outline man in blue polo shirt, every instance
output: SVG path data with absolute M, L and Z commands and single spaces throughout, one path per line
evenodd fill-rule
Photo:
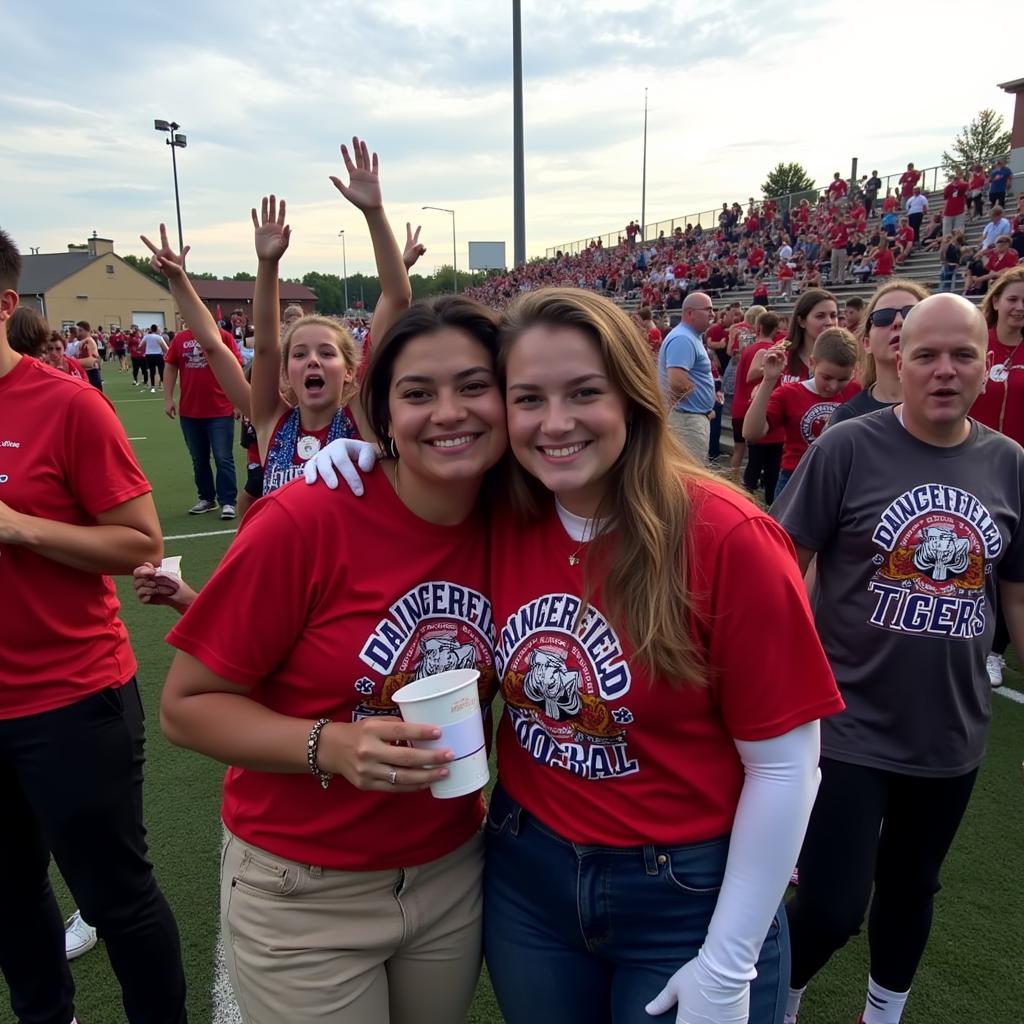
M 712 322 L 714 313 L 714 301 L 704 292 L 696 291 L 687 296 L 683 303 L 680 323 L 667 335 L 659 353 L 658 367 L 661 386 L 668 399 L 670 427 L 700 465 L 707 464 L 710 436 L 710 416 L 715 404 L 715 391 L 710 360 L 703 343 L 702 337 Z

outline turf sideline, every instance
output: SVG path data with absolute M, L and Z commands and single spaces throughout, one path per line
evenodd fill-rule
M 236 534 L 238 527 L 233 528 L 214 531 L 193 533 L 178 535 L 165 536 L 163 539 L 165 542 L 208 537 Z
M 1005 686 L 1002 686 L 997 688 L 993 688 L 993 693 L 1003 696 L 1019 704 L 1024 705 L 1024 693 Z

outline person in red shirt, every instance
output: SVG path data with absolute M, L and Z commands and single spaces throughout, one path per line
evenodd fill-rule
M 744 487 L 752 493 L 763 487 L 766 505 L 771 506 L 777 484 L 785 435 L 781 428 L 755 442 L 747 442 L 743 434 L 743 419 L 749 406 L 754 387 L 760 382 L 763 371 L 752 371 L 753 361 L 757 353 L 771 348 L 775 342 L 775 333 L 779 326 L 779 317 L 774 312 L 766 311 L 759 314 L 755 322 L 756 336 L 754 342 L 743 350 L 739 358 L 731 414 L 735 448 L 742 446 L 746 450 L 747 460 L 742 479 Z M 735 466 L 742 466 L 742 454 Z
M 780 478 L 774 494 L 777 499 L 806 452 L 825 427 L 836 408 L 860 391 L 860 385 L 853 379 L 857 363 L 857 341 L 844 328 L 834 327 L 821 332 L 815 341 L 811 361 L 812 378 L 776 387 L 785 370 L 785 354 L 777 349 L 766 351 L 763 362 L 763 379 L 752 398 L 743 423 L 744 436 L 753 442 L 780 427 L 786 431 Z
M 142 811 L 144 725 L 134 658 L 110 575 L 128 573 L 138 561 L 161 559 L 162 536 L 150 489 L 110 402 L 90 384 L 11 349 L 7 325 L 17 306 L 21 258 L 11 239 L 0 230 L 0 595 L 0 806 L 5 816 L 0 865 L 11 882 L 4 893 L 4 926 L 0 931 L 0 964 L 19 1019 L 62 1022 L 74 1020 L 74 984 L 67 965 L 62 917 L 47 875 L 51 853 L 83 915 L 103 937 L 130 1022 L 185 1022 L 185 983 L 176 924 L 148 862 Z
M 899 184 L 901 188 L 901 199 L 905 201 L 912 193 L 921 176 L 920 172 L 916 170 L 913 163 L 908 163 L 907 170 L 899 177 Z
M 146 343 L 142 333 L 137 327 L 133 327 L 128 337 L 128 352 L 131 364 L 131 369 L 134 386 L 138 386 L 140 373 L 144 384 L 146 380 Z
M 945 237 L 958 230 L 962 230 L 965 226 L 967 198 L 970 190 L 970 185 L 965 179 L 961 170 L 956 168 L 953 177 L 944 190 L 944 202 L 942 224 L 942 233 Z
M 88 380 L 87 373 L 76 358 L 66 355 L 64 337 L 58 332 L 53 330 L 50 335 L 44 350 L 43 359 L 47 364 L 80 380 Z
M 1024 324 L 1024 266 L 1015 266 L 1001 274 L 986 293 L 981 309 L 989 328 L 988 344 L 989 364 L 986 385 L 970 409 L 970 416 L 986 426 L 1008 436 L 1024 446 Z M 993 686 L 1002 685 L 1006 650 L 1009 645 L 1009 636 L 1003 614 L 997 609 L 996 631 L 992 651 L 987 660 L 987 670 Z
M 781 379 L 783 384 L 796 381 L 808 380 L 812 377 L 811 358 L 816 339 L 826 328 L 838 326 L 838 305 L 834 294 L 823 289 L 809 289 L 801 294 L 794 309 L 788 328 L 788 332 L 780 346 L 786 357 L 786 365 Z M 755 355 L 751 368 L 756 380 L 762 379 L 765 353 L 759 352 Z
M 873 277 L 885 279 L 893 274 L 895 260 L 893 251 L 890 247 L 887 237 L 882 235 L 873 256 Z
M 883 202 L 883 214 L 894 212 L 899 208 L 899 202 L 896 196 L 892 195 L 891 192 L 888 192 Z M 912 185 L 910 190 L 907 194 L 909 195 L 912 190 Z
M 840 285 L 846 283 L 847 266 L 848 261 L 846 247 L 850 240 L 850 226 L 845 220 L 841 220 L 832 227 L 829 233 L 829 240 L 831 247 L 829 281 L 830 285 Z
M 903 263 L 911 252 L 915 241 L 914 231 L 906 217 L 901 217 L 899 221 L 899 227 L 894 239 L 894 257 L 897 264 Z
M 376 344 L 363 388 L 367 421 L 393 455 L 366 478 L 363 498 L 298 485 L 279 488 L 252 507 L 223 563 L 167 639 L 178 649 L 163 691 L 161 722 L 170 741 L 230 764 L 224 784 L 223 819 L 229 834 L 222 869 L 222 910 L 228 971 L 239 1002 L 253 1021 L 313 1020 L 329 1003 L 359 1021 L 407 1020 L 443 1024 L 465 1019 L 476 986 L 480 960 L 483 797 L 479 791 L 444 800 L 432 798 L 427 786 L 448 776 L 447 762 L 467 753 L 459 736 L 398 719 L 393 692 L 412 680 L 456 668 L 476 669 L 485 707 L 495 690 L 494 623 L 487 591 L 488 516 L 478 502 L 487 475 L 508 445 L 503 400 L 494 364 L 499 334 L 493 313 L 469 299 L 450 297 L 410 308 Z M 261 623 L 259 630 L 238 630 L 238 621 Z
M 989 254 L 985 263 L 987 273 L 974 278 L 979 284 L 983 283 L 986 288 L 991 286 L 992 282 L 1020 263 L 1017 253 L 1010 246 L 1010 237 L 1005 235 L 997 239 L 995 247 Z
M 659 1016 L 678 1003 L 681 1018 L 774 1021 L 780 961 L 773 927 L 813 798 L 819 718 L 841 708 L 809 619 L 804 588 L 774 525 L 750 503 L 685 457 L 668 434 L 658 383 L 645 346 L 623 312 L 602 297 L 566 288 L 524 294 L 505 314 L 503 325 L 510 443 L 517 462 L 511 493 L 531 496 L 521 515 L 503 506 L 493 532 L 491 586 L 505 711 L 498 734 L 499 781 L 488 811 L 484 933 L 487 962 L 503 1017 L 510 1024 L 536 1022 L 538 1005 L 549 1020 L 610 1020 L 612 1016 Z M 783 768 L 776 804 L 758 780 L 767 760 Z M 771 640 L 760 644 L 749 634 L 771 606 Z M 665 898 L 666 886 L 680 893 L 701 887 L 708 899 Z M 742 582 L 752 574 L 770 590 L 754 592 Z
M 661 330 L 654 324 L 652 310 L 648 307 L 642 307 L 638 314 L 639 325 L 650 348 L 653 355 L 657 358 L 663 338 Z
M 847 183 L 841 176 L 840 172 L 835 172 L 833 179 L 829 184 L 827 191 L 830 202 L 837 203 L 847 195 L 848 191 L 848 187 Z
M 176 334 L 165 356 L 164 386 L 166 415 L 171 418 L 179 417 L 185 442 L 192 460 L 194 477 L 199 501 L 188 510 L 193 515 L 209 512 L 220 503 L 222 519 L 234 519 L 237 490 L 232 444 L 234 421 L 234 407 L 216 380 L 202 347 L 191 330 L 187 329 Z M 241 359 L 230 334 L 220 328 L 221 341 L 241 364 Z M 181 387 L 180 401 L 175 403 L 175 385 L 180 376 Z M 216 467 L 216 485 L 210 465 L 211 449 Z

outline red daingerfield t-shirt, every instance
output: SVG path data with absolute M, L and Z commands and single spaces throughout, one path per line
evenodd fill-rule
M 988 372 L 985 389 L 977 398 L 970 411 L 970 416 L 983 424 L 1008 436 L 1024 446 L 1024 343 L 1011 347 L 1000 343 L 994 327 L 989 332 L 988 352 L 992 354 L 992 365 Z
M 165 362 L 178 368 L 180 390 L 179 413 L 182 417 L 197 418 L 211 418 L 234 415 L 234 407 L 219 385 L 207 361 L 205 353 L 189 329 L 176 334 L 165 356 Z M 221 339 L 241 365 L 242 361 L 232 337 L 227 331 L 220 329 Z
M 719 484 L 692 484 L 687 586 L 695 607 L 691 633 L 707 660 L 709 685 L 651 677 L 633 658 L 629 639 L 621 625 L 609 620 L 600 584 L 605 566 L 590 567 L 591 592 L 586 612 L 580 617 L 585 563 L 572 564 L 580 546 L 565 530 L 552 501 L 539 521 L 524 523 L 499 515 L 492 534 L 492 593 L 497 631 L 496 659 L 505 705 L 498 738 L 499 778 L 511 797 L 556 833 L 576 843 L 629 847 L 649 843 L 675 845 L 703 841 L 730 833 L 745 775 L 734 740 L 766 740 L 844 708 L 815 631 L 793 549 L 782 530 L 747 500 Z
M 768 401 L 766 419 L 770 429 L 781 427 L 785 429 L 785 440 L 781 468 L 793 472 L 809 447 L 824 429 L 835 409 L 860 391 L 862 386 L 854 380 L 832 398 L 822 398 L 814 389 L 814 382 L 812 378 L 805 381 L 782 384 L 775 388 Z
M 346 723 L 398 713 L 391 695 L 413 679 L 455 668 L 478 668 L 482 703 L 487 707 L 495 689 L 492 610 L 487 596 L 487 535 L 483 520 L 476 515 L 456 526 L 431 525 L 404 508 L 380 467 L 364 478 L 364 498 L 295 481 L 257 502 L 247 514 L 237 536 L 216 573 L 168 637 L 170 644 L 192 655 L 220 677 L 247 688 L 252 699 L 280 713 L 313 721 L 322 717 Z M 226 772 L 222 810 L 225 826 L 243 841 L 287 859 L 340 870 L 375 871 L 426 863 L 447 854 L 468 840 L 480 826 L 484 809 L 480 792 L 455 799 L 434 799 L 428 791 L 409 794 L 364 792 L 337 775 L 326 792 L 312 773 L 283 774 L 232 767 Z
M 83 527 L 96 525 L 97 516 L 151 491 L 110 402 L 87 382 L 25 356 L 0 381 L 0 499 L 18 513 Z M 70 705 L 104 689 L 126 683 L 135 674 L 136 662 L 122 621 L 113 580 L 98 573 L 75 570 L 19 545 L 0 544 L 0 719 L 18 718 Z

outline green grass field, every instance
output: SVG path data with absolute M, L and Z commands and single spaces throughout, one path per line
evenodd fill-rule
M 1024 1019 L 1024 886 L 1020 875 L 1024 864 L 1024 792 L 1020 766 L 1024 751 L 1024 705 L 996 697 L 989 753 L 966 818 L 946 866 L 931 939 L 904 1017 L 905 1024 L 1020 1024 Z M 214 1021 L 213 983 L 218 924 L 218 858 L 221 836 L 219 817 L 221 766 L 168 745 L 156 724 L 159 694 L 172 654 L 163 639 L 176 617 L 169 609 L 141 607 L 135 600 L 128 580 L 119 580 L 123 612 L 139 662 L 139 680 L 149 720 L 145 805 L 150 847 L 159 880 L 178 918 L 188 979 L 190 1021 Z M 196 501 L 188 456 L 177 424 L 164 417 L 162 395 L 136 389 L 114 366 L 105 371 L 107 393 L 113 400 L 144 468 L 153 484 L 165 537 L 222 530 L 234 525 L 217 520 L 216 513 L 190 518 L 185 511 Z M 866 944 L 862 936 L 837 955 L 810 987 L 800 1015 L 802 1024 L 853 1024 L 862 1008 L 868 966 Z M 78 990 L 77 1011 L 81 1024 L 113 1024 L 124 1019 L 118 988 L 101 945 L 72 964 Z M 194 585 L 201 585 L 211 574 L 232 538 L 227 535 L 167 541 L 166 553 L 183 555 L 183 575 Z M 502 1020 L 485 976 L 469 1019 L 475 1024 L 493 1024 Z M 0 980 L 0 1022 L 12 1021 L 6 989 Z M 75 905 L 54 873 L 63 908 L 68 915 Z M 1024 689 L 1017 661 L 1007 679 L 1008 686 Z M 235 447 L 240 477 L 244 478 L 241 449 Z M 259 630 L 260 622 L 248 622 L 243 627 Z

